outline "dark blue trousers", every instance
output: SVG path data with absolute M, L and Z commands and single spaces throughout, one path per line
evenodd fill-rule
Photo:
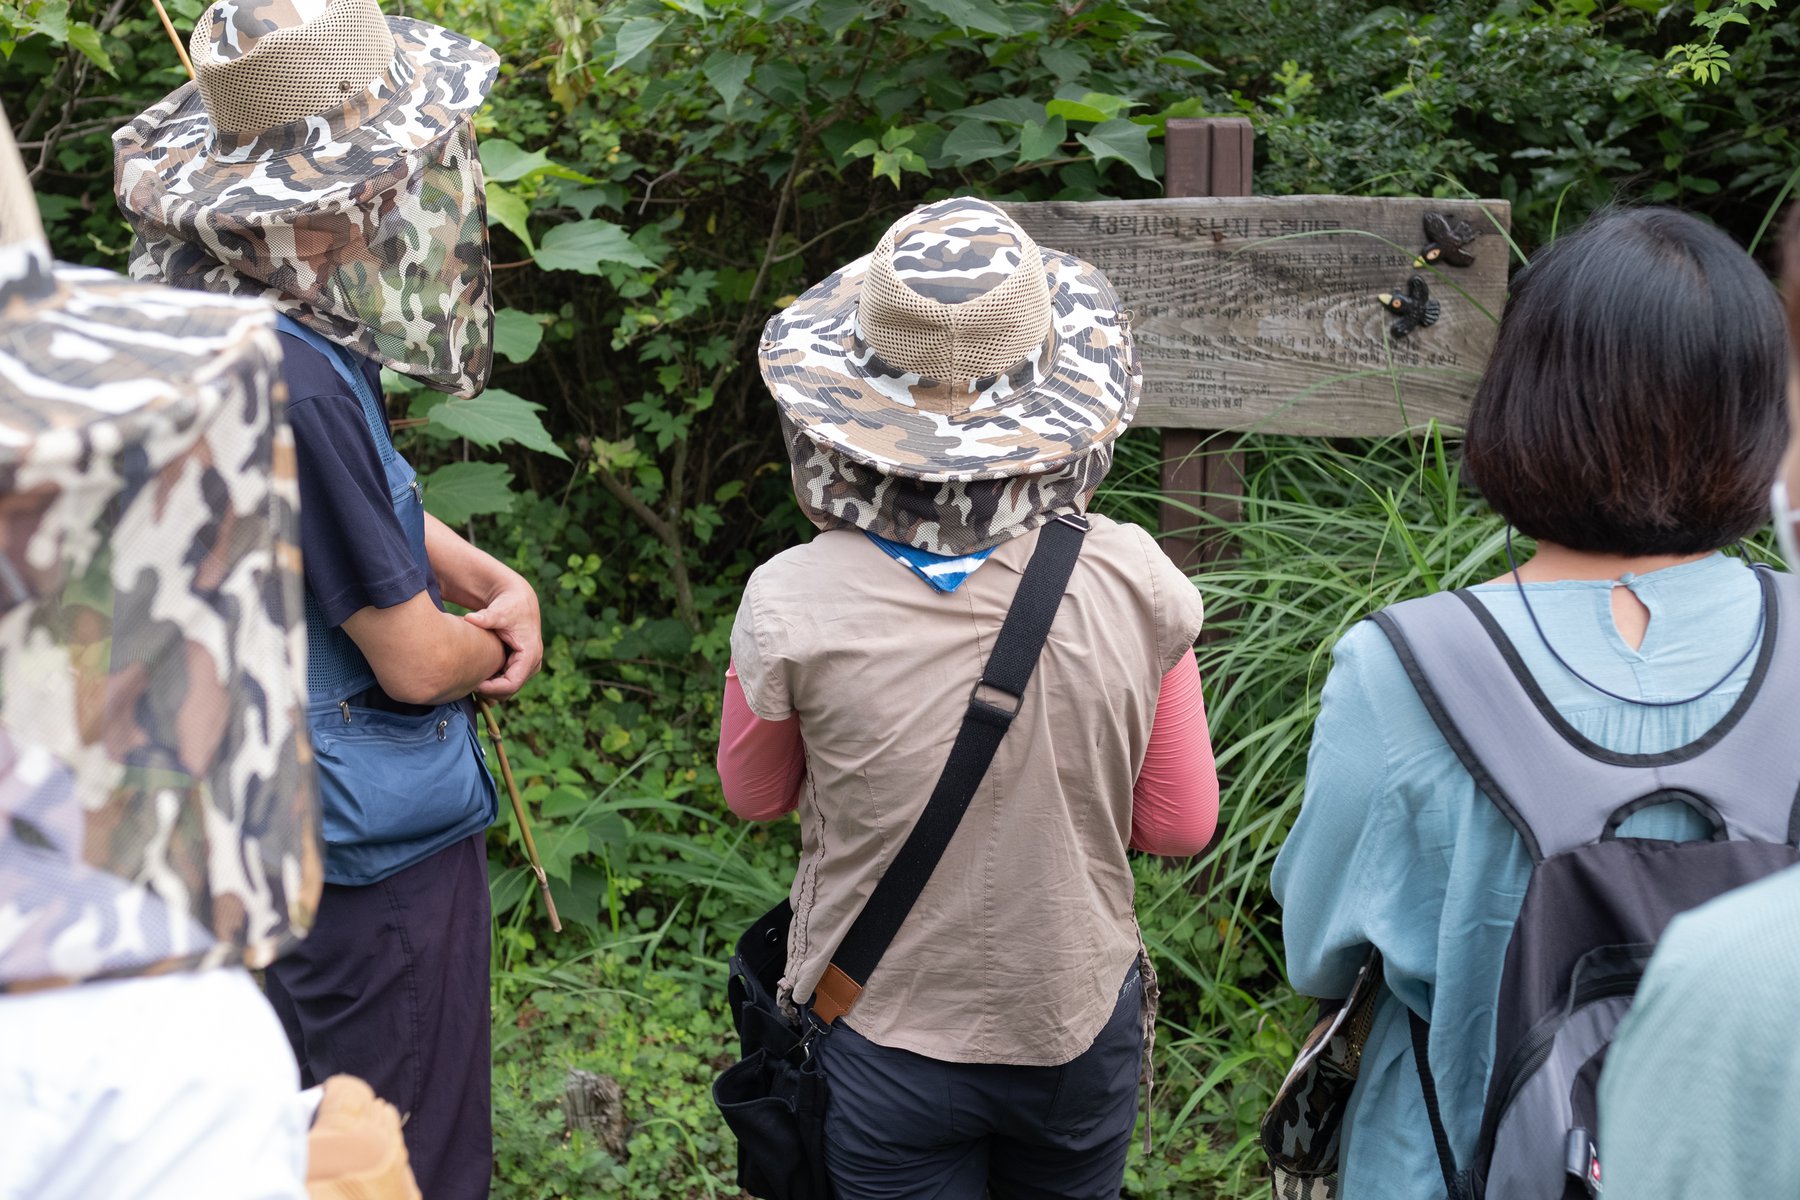
M 1117 1200 L 1136 1115 L 1142 1044 L 1142 981 L 1134 965 L 1123 984 L 1112 1016 L 1088 1051 L 1061 1067 L 1035 1067 L 949 1063 L 872 1043 L 840 1021 L 823 1038 L 818 1053 L 829 1087 L 826 1127 L 826 1162 L 840 1200 L 1073 1200 Z
M 493 1168 L 490 1093 L 490 913 L 484 834 L 473 835 L 373 885 L 326 885 L 315 925 L 305 939 L 265 973 L 265 990 L 293 1045 L 307 1087 L 339 1072 L 360 1076 L 405 1116 L 404 1139 L 421 1194 L 429 1200 L 485 1200 Z

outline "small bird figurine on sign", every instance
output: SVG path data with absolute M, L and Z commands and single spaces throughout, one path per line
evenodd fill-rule
M 1424 278 L 1416 274 L 1409 277 L 1405 295 L 1382 293 L 1376 298 L 1382 305 L 1398 315 L 1390 324 L 1390 331 L 1395 338 L 1406 337 L 1413 329 L 1434 324 L 1438 319 L 1440 311 L 1439 302 L 1430 298 L 1428 285 Z
M 1477 235 L 1475 228 L 1468 222 L 1441 212 L 1427 212 L 1422 218 L 1427 244 L 1413 262 L 1415 269 L 1433 265 L 1443 265 L 1465 268 L 1473 264 L 1476 258 L 1467 248 Z

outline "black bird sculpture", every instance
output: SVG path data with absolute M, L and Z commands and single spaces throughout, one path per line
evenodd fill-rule
M 1439 302 L 1430 298 L 1428 284 L 1421 275 L 1413 274 L 1408 280 L 1405 294 L 1381 293 L 1377 298 L 1380 303 L 1397 315 L 1390 325 L 1390 331 L 1395 338 L 1406 337 L 1413 329 L 1434 324 L 1439 319 L 1440 309 Z
M 1415 269 L 1433 265 L 1443 265 L 1465 268 L 1473 264 L 1476 258 L 1467 248 L 1477 235 L 1475 228 L 1468 222 L 1441 212 L 1427 212 L 1422 218 L 1427 244 L 1413 262 Z

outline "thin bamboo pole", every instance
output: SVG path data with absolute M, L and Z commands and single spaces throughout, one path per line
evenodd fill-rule
M 191 81 L 195 77 L 194 68 L 186 48 L 178 34 L 161 0 L 151 0 L 169 38 L 173 44 Z
M 499 727 L 491 706 L 486 699 L 478 700 L 492 742 L 499 759 L 503 779 L 507 789 L 532 870 L 536 877 L 553 931 L 561 932 L 562 928 L 544 869 L 541 864 L 521 797 L 516 784 Z

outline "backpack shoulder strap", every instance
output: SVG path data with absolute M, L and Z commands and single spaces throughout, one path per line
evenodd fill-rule
M 1610 791 L 1611 774 L 1555 734 L 1476 611 L 1480 603 L 1466 592 L 1447 592 L 1409 601 L 1374 614 L 1373 620 L 1386 635 L 1424 707 L 1477 786 L 1513 825 L 1535 863 L 1569 845 L 1594 839 L 1605 817 L 1590 821 L 1585 813 L 1546 811 L 1532 797 Z
M 1555 709 L 1494 617 L 1474 595 L 1464 590 L 1409 601 L 1375 614 L 1427 711 L 1476 783 L 1517 830 L 1534 862 L 1608 834 L 1630 807 L 1674 793 L 1701 800 L 1695 807 L 1713 821 L 1720 834 L 1764 841 L 1793 841 L 1797 830 L 1796 790 L 1800 788 L 1800 739 L 1792 736 L 1792 714 L 1800 704 L 1800 650 L 1781 617 L 1800 614 L 1800 590 L 1793 577 L 1758 570 L 1767 618 L 1751 679 L 1736 704 L 1709 732 L 1689 745 L 1650 755 L 1613 752 L 1584 737 Z

